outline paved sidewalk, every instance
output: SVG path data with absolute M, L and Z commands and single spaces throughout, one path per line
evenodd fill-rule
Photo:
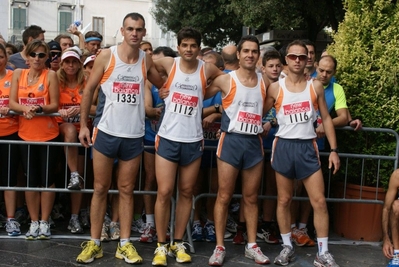
M 80 243 L 89 239 L 89 234 L 79 235 L 73 235 L 60 228 L 67 227 L 63 225 L 57 225 L 56 229 L 52 230 L 53 235 L 51 240 L 39 241 L 26 241 L 23 235 L 16 237 L 7 237 L 3 228 L 0 233 L 0 266 L 83 266 L 75 262 L 75 258 L 81 252 Z M 388 262 L 384 257 L 381 251 L 381 244 L 370 242 L 356 242 L 334 237 L 330 238 L 329 249 L 334 256 L 338 264 L 342 267 L 386 267 Z M 244 257 L 244 245 L 233 245 L 230 239 L 226 241 L 226 248 L 227 254 L 224 266 L 228 267 L 239 266 L 257 266 L 254 262 Z M 128 266 L 125 262 L 114 257 L 117 244 L 116 240 L 108 243 L 103 243 L 104 257 L 96 260 L 89 266 Z M 196 242 L 195 247 L 196 253 L 192 255 L 193 263 L 184 265 L 193 267 L 206 266 L 210 255 L 211 255 L 215 245 L 214 243 L 200 242 Z M 288 265 L 293 267 L 312 266 L 316 251 L 316 247 L 296 247 L 296 260 L 292 263 Z M 144 258 L 144 263 L 140 266 L 152 266 L 151 263 L 156 243 L 148 244 L 138 243 L 137 235 L 132 238 L 137 249 L 140 255 Z M 260 241 L 259 244 L 265 254 L 273 261 L 282 248 L 280 245 L 270 245 Z M 182 267 L 183 265 L 176 263 L 175 259 L 168 257 L 168 266 L 177 266 Z M 22 233 L 26 233 L 25 228 Z M 272 262 L 271 266 L 275 266 Z

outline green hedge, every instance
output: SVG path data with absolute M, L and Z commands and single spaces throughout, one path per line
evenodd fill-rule
M 337 79 L 346 92 L 348 106 L 353 117 L 360 117 L 365 127 L 390 128 L 398 132 L 399 107 L 398 103 L 399 89 L 399 78 L 398 74 L 399 68 L 399 7 L 396 1 L 379 0 L 373 1 L 349 0 L 344 2 L 347 10 L 344 21 L 340 25 L 338 31 L 333 34 L 334 43 L 328 47 L 328 52 L 337 58 L 338 64 Z M 375 133 L 361 133 L 357 135 L 338 132 L 338 141 L 341 151 L 349 151 L 355 153 L 379 155 L 394 155 L 395 149 L 395 139 Z M 365 185 L 376 185 L 377 165 L 370 161 L 367 168 Z M 385 162 L 381 168 L 380 173 L 382 180 L 380 184 L 386 187 L 389 176 L 393 169 L 393 165 Z M 350 167 L 351 175 L 355 176 L 360 164 L 357 160 Z

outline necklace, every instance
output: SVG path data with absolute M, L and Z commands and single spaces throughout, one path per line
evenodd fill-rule
M 30 77 L 30 73 L 28 73 L 28 83 L 32 83 L 34 81 L 39 78 L 40 75 L 34 76 L 31 78 Z

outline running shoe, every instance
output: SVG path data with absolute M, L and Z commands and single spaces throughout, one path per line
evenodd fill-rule
M 131 242 L 129 242 L 125 243 L 121 248 L 120 243 L 119 241 L 115 257 L 119 259 L 124 259 L 126 263 L 132 264 L 136 264 L 144 262 L 143 261 L 142 257 L 138 254 L 136 249 Z
M 21 233 L 20 229 L 20 225 L 16 220 L 12 219 L 6 222 L 6 231 L 8 234 L 8 236 L 19 236 Z
M 319 255 L 319 253 L 317 253 L 314 261 L 313 264 L 316 267 L 339 267 L 338 263 L 337 265 L 332 255 L 327 250 L 323 255 Z M 399 264 L 397 265 L 398 267 L 399 265 Z M 394 264 L 393 266 L 395 266 Z
M 279 240 L 278 239 L 271 230 L 272 229 L 267 228 L 265 224 L 260 224 L 257 231 L 257 237 L 265 241 L 266 243 L 271 244 L 279 244 Z
M 80 218 L 83 228 L 89 229 L 90 227 L 90 215 L 88 210 L 84 209 L 85 210 L 81 210 L 80 214 Z
M 295 257 L 294 252 L 295 252 L 293 247 L 285 245 L 281 245 L 283 246 L 283 250 L 280 253 L 275 259 L 274 262 L 274 264 L 283 266 L 287 265 L 295 259 Z
M 307 233 L 307 228 L 298 229 L 297 227 L 293 227 L 291 233 L 292 241 L 298 246 L 306 246 L 310 247 L 315 246 L 315 244 L 314 240 L 311 239 Z
M 37 221 L 33 221 L 35 222 L 31 222 L 30 225 L 28 232 L 26 234 L 26 239 L 29 240 L 36 240 L 39 234 L 39 222 Z
M 142 233 L 144 232 L 145 223 L 144 222 L 141 217 L 140 219 L 133 221 L 131 228 L 131 230 L 135 232 Z
M 208 242 L 216 242 L 216 238 L 215 227 L 213 223 L 211 223 L 207 222 L 204 226 L 203 232 L 204 231 L 205 240 Z
M 249 248 L 246 245 L 245 248 L 245 257 L 252 259 L 258 264 L 269 264 L 270 262 L 269 258 L 263 254 L 263 253 L 260 248 L 257 244 L 256 244 Z
M 94 261 L 94 259 L 97 259 L 103 257 L 103 251 L 101 245 L 99 247 L 94 241 L 90 240 L 91 241 L 86 241 L 81 244 L 82 250 L 82 251 L 75 260 L 79 263 L 90 263 Z
M 194 223 L 192 229 L 192 234 L 191 232 L 192 238 L 192 240 L 195 241 L 202 241 L 203 239 L 203 229 L 200 223 Z
M 80 234 L 84 233 L 83 227 L 82 226 L 78 218 L 71 218 L 69 222 L 68 229 L 69 230 L 74 234 Z
M 394 257 L 390 260 L 388 265 L 386 266 L 389 267 L 399 267 L 399 253 L 396 253 L 392 256 Z
M 240 245 L 245 244 L 247 237 L 247 235 L 241 227 L 238 227 L 237 230 L 236 234 L 233 239 L 233 244 Z
M 109 238 L 112 240 L 119 240 L 120 238 L 120 224 L 117 222 L 111 222 L 109 225 Z
M 171 257 L 175 257 L 177 262 L 180 263 L 186 263 L 191 262 L 191 257 L 186 251 L 185 243 L 186 244 L 190 245 L 189 244 L 185 242 L 174 242 L 174 244 L 171 244 L 169 247 L 168 255 Z
M 153 266 L 167 266 L 167 260 L 168 248 L 168 244 L 163 245 L 159 243 L 158 242 L 157 247 L 154 253 L 155 256 L 154 257 L 152 263 Z
M 155 240 L 156 236 L 156 229 L 150 224 L 146 224 L 144 231 L 143 235 L 142 233 L 139 239 L 139 242 L 147 243 L 151 243 Z
M 70 179 L 67 188 L 70 190 L 81 190 L 83 182 L 84 181 L 82 177 L 77 173 L 71 173 Z
M 38 239 L 45 240 L 46 240 L 50 239 L 51 235 L 50 228 L 50 224 L 46 221 L 41 220 L 40 223 L 39 228 L 39 232 Z
M 208 265 L 213 266 L 222 266 L 223 264 L 226 253 L 224 248 L 221 246 L 216 246 L 216 247 L 213 252 L 213 253 L 208 262 Z

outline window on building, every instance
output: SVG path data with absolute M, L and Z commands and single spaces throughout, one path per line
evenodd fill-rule
M 67 11 L 60 11 L 59 14 L 59 31 L 60 33 L 64 33 L 68 31 L 67 30 L 72 23 L 72 13 Z
M 27 15 L 26 9 L 17 7 L 19 8 L 13 8 L 13 21 L 12 26 L 13 30 L 24 30 L 26 25 L 27 25 Z
M 93 17 L 93 31 L 97 31 L 99 33 L 103 36 L 104 36 L 104 18 L 102 17 Z

